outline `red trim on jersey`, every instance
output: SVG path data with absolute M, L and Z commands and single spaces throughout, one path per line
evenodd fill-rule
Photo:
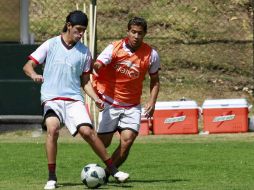
M 29 59 L 35 62 L 35 64 L 38 64 L 36 65 L 40 64 L 39 61 L 38 61 L 30 55 L 29 54 L 28 59 Z
M 128 44 L 129 39 L 126 37 L 124 40 L 125 44 Z
M 82 74 L 82 76 L 87 74 L 91 74 L 92 72 L 92 70 L 88 70 L 90 71 L 84 71 Z
M 134 107 L 140 104 L 134 104 L 127 106 L 126 106 L 115 104 L 109 101 L 104 98 L 103 98 L 101 94 L 98 94 L 98 95 L 100 98 L 101 99 L 105 102 L 115 107 L 120 108 L 126 108 L 126 109 Z
M 42 106 L 44 106 L 47 101 L 61 100 L 66 101 L 78 101 L 80 100 L 76 100 L 66 97 L 57 97 L 55 98 L 54 98 L 50 100 L 46 100 L 46 101 L 42 103 Z
M 104 64 L 101 60 L 97 60 L 95 61 L 104 66 L 105 66 L 105 62 Z
M 70 101 L 77 101 L 79 100 L 75 100 L 67 97 L 57 97 L 50 100 L 57 100 Z

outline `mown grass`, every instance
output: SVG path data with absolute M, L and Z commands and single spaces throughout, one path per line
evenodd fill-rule
M 243 134 L 196 135 L 183 135 L 149 136 L 139 137 L 133 147 L 128 160 L 120 169 L 130 172 L 131 177 L 128 183 L 122 184 L 116 184 L 112 178 L 107 186 L 102 186 L 102 189 L 134 189 L 155 190 L 159 189 L 190 190 L 252 190 L 254 183 L 252 179 L 254 174 L 254 166 L 252 156 L 254 154 L 253 145 L 253 133 L 247 133 Z M 1 178 L 0 189 L 11 190 L 18 189 L 23 190 L 31 190 L 42 189 L 47 177 L 47 169 L 44 148 L 44 135 L 35 138 L 31 137 L 31 132 L 15 132 L 0 134 L 0 152 L 1 150 L 0 164 Z M 58 162 L 57 174 L 58 172 L 59 189 L 84 189 L 84 185 L 80 183 L 80 172 L 83 166 L 88 163 L 98 163 L 103 165 L 87 145 L 79 137 L 75 139 L 62 133 L 59 141 Z M 109 151 L 111 152 L 117 144 L 117 138 L 115 138 Z

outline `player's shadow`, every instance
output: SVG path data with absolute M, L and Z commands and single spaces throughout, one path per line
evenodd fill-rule
M 64 188 L 71 187 L 76 187 L 80 186 L 81 187 L 85 187 L 85 185 L 81 183 L 72 183 L 69 182 L 65 183 L 59 183 L 57 186 L 57 188 L 66 187 Z M 98 188 L 96 189 L 108 189 L 106 185 L 103 185 Z M 84 188 L 87 189 L 89 188 Z
M 98 188 L 99 189 L 108 189 L 111 187 L 109 186 L 119 187 L 119 186 L 123 188 L 133 188 L 135 183 L 150 183 L 148 184 L 155 183 L 162 183 L 160 182 L 169 183 L 173 183 L 182 182 L 191 181 L 187 179 L 177 179 L 159 180 L 152 179 L 140 180 L 133 180 L 129 179 L 127 183 L 119 183 L 115 181 L 110 181 L 107 185 L 103 185 Z M 80 186 L 84 186 L 84 184 L 80 183 L 72 183 L 68 182 L 66 183 L 60 183 L 58 184 L 58 188 L 63 187 L 71 187 Z
M 172 183 L 183 182 L 187 182 L 191 180 L 185 179 L 174 179 L 162 180 L 158 179 L 158 180 L 153 179 L 149 180 L 151 179 L 141 180 L 133 180 L 129 179 L 127 183 L 118 183 L 115 181 L 111 181 L 106 185 L 111 186 L 119 186 L 117 187 L 121 186 L 123 188 L 131 188 L 135 186 L 134 184 L 137 183 L 150 183 L 148 184 L 155 183 L 162 183 L 160 182 L 167 183 Z M 106 186 L 105 187 L 106 189 Z
M 58 189 L 60 187 L 71 187 L 78 186 L 82 186 L 85 184 L 79 183 L 73 183 L 67 182 L 65 183 L 58 183 L 57 185 Z

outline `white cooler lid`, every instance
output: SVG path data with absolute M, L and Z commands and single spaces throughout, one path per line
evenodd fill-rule
M 191 100 L 192 101 L 189 100 L 185 101 L 166 101 L 156 102 L 155 106 L 155 110 L 162 110 L 179 109 L 194 109 L 198 108 L 198 106 L 196 102 Z
M 248 104 L 246 99 L 214 99 L 212 100 L 205 100 L 202 106 L 203 110 L 205 108 L 237 108 L 248 107 Z

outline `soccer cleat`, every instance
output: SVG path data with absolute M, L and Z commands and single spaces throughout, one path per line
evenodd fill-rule
M 129 174 L 124 172 L 118 171 L 114 176 L 115 179 L 119 182 L 123 183 L 127 181 L 129 177 Z
M 46 186 L 45 184 L 44 188 L 46 190 L 56 189 L 57 185 L 56 181 L 52 180 L 48 180 L 50 181 L 47 181 Z

